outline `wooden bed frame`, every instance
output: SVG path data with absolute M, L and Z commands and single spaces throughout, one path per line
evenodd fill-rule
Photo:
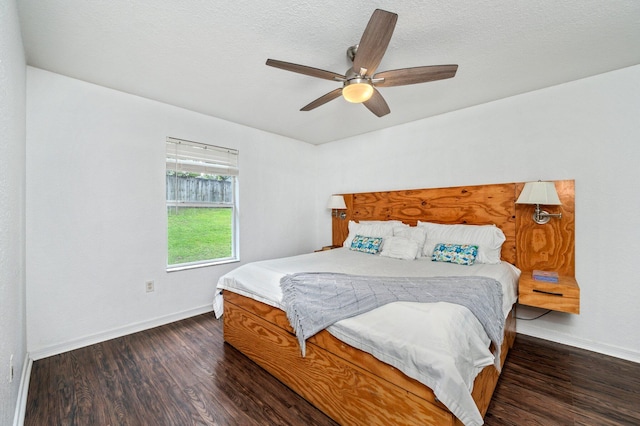
M 431 425 L 457 425 L 462 424 L 435 396 L 429 388 L 389 365 L 336 339 L 325 330 L 307 340 L 306 358 L 301 357 L 298 342 L 283 311 L 231 292 L 224 292 L 224 339 L 326 414 L 343 425 L 387 425 L 392 424 Z M 561 258 L 554 267 L 573 269 L 574 181 L 559 181 L 556 186 L 563 205 L 547 208 L 551 213 L 562 212 L 563 221 L 553 221 L 543 227 L 529 226 L 533 206 L 516 205 L 515 201 L 524 184 L 519 183 L 350 194 L 344 194 L 347 210 L 347 219 L 333 218 L 333 245 L 340 245 L 348 235 L 348 220 L 400 220 L 414 226 L 418 220 L 442 223 L 495 224 L 501 228 L 507 238 L 502 250 L 502 258 L 525 270 L 531 270 L 542 262 L 553 263 L 555 258 Z M 472 394 L 481 414 L 485 415 L 499 376 L 494 366 L 487 366 L 476 378 Z M 507 318 L 504 342 L 501 351 L 501 365 L 505 362 L 508 351 L 515 339 L 515 308 Z M 563 247 L 562 257 L 556 254 L 557 246 Z

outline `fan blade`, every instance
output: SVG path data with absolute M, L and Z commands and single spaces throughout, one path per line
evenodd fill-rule
M 376 87 L 386 87 L 406 85 L 421 83 L 438 80 L 446 79 L 454 77 L 457 71 L 458 65 L 439 65 L 435 66 L 426 66 L 409 68 L 386 71 L 376 74 L 372 79 L 384 78 L 384 81 L 374 83 Z
M 301 107 L 301 111 L 309 111 L 318 107 L 338 97 L 342 94 L 342 88 L 338 88 L 328 93 L 313 101 L 307 105 L 302 108 Z
M 357 49 L 353 62 L 353 70 L 358 74 L 362 68 L 366 69 L 365 75 L 373 75 L 380 63 L 386 51 L 394 30 L 398 16 L 397 14 L 385 11 L 377 8 L 372 15 L 363 34 Z
M 329 71 L 327 71 L 311 67 L 287 62 L 271 59 L 266 60 L 266 65 L 278 68 L 285 70 L 302 74 L 323 79 L 335 81 L 336 78 L 344 82 L 345 76 Z
M 373 113 L 377 116 L 380 117 L 390 113 L 389 107 L 384 99 L 380 93 L 374 87 L 374 92 L 372 96 L 368 101 L 364 102 L 365 107 L 366 107 Z

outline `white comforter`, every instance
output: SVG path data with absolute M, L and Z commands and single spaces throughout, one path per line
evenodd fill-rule
M 479 322 L 467 308 L 449 303 L 431 303 L 395 302 L 360 315 L 337 322 L 327 329 L 334 336 L 352 346 L 371 354 L 431 388 L 438 399 L 466 425 L 481 425 L 483 420 L 471 396 L 474 379 L 483 368 L 494 363 L 493 355 L 488 349 L 490 341 Z M 300 272 L 338 272 L 352 274 L 379 276 L 458 276 L 473 275 L 490 277 L 499 281 L 503 287 L 503 312 L 506 317 L 517 298 L 517 282 L 520 271 L 509 263 L 464 266 L 422 259 L 407 261 L 356 252 L 342 248 L 333 250 L 279 259 L 256 262 L 242 266 L 220 278 L 217 289 L 232 291 L 278 308 L 283 309 L 280 279 L 285 275 Z M 219 291 L 213 304 L 217 317 L 222 316 L 222 297 Z

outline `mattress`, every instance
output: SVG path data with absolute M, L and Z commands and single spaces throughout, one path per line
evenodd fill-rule
M 482 418 L 471 396 L 474 379 L 484 367 L 494 364 L 494 358 L 489 348 L 490 340 L 477 318 L 466 307 L 444 302 L 432 303 L 394 302 L 357 316 L 339 321 L 326 329 L 335 337 L 399 369 L 404 373 L 431 388 L 438 399 L 466 425 L 483 424 Z M 222 316 L 223 291 L 231 291 L 283 310 L 282 293 L 279 280 L 286 275 L 301 272 L 335 272 L 360 275 L 421 277 L 438 276 L 483 276 L 495 279 L 502 284 L 503 296 L 502 311 L 506 318 L 517 298 L 517 283 L 520 272 L 516 267 L 506 262 L 466 266 L 442 262 L 433 262 L 426 257 L 410 261 L 390 258 L 340 248 L 332 250 L 246 264 L 219 278 L 214 308 L 217 317 Z

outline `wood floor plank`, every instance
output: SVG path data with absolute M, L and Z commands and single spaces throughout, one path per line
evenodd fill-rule
M 49 414 L 53 411 L 51 394 L 53 395 L 52 382 L 50 374 L 52 370 L 51 363 L 55 357 L 50 357 L 34 363 L 32 366 L 31 377 L 31 385 L 28 392 L 29 403 L 27 405 L 25 415 L 33 419 L 34 424 L 47 424 L 46 419 Z M 33 378 L 37 378 L 38 382 L 38 386 L 33 388 Z
M 57 415 L 63 418 L 75 419 L 75 415 L 77 410 L 76 401 L 76 397 L 73 380 L 72 381 L 71 356 L 61 356 L 58 360 L 57 369 L 53 371 L 53 376 L 52 378 L 54 387 L 52 404 L 56 409 Z
M 121 375 L 118 374 L 116 360 L 105 353 L 103 344 L 94 345 L 95 349 L 94 353 L 97 366 L 96 374 L 99 385 L 97 385 L 102 392 L 106 400 L 111 403 L 101 408 L 105 413 L 105 418 L 113 417 L 113 425 L 130 424 L 139 424 L 143 420 L 138 417 L 138 413 L 132 410 L 132 400 L 128 394 L 129 390 L 125 385 L 125 381 L 121 379 Z
M 85 348 L 70 353 L 69 356 L 76 408 L 75 419 L 76 424 L 96 424 L 101 421 L 112 423 L 111 414 L 102 410 L 104 403 L 104 395 L 95 384 L 98 383 L 98 377 L 99 371 L 92 355 L 92 348 Z
M 236 405 L 231 401 L 227 399 L 226 395 L 211 395 L 210 388 L 204 387 L 200 382 L 193 386 L 186 388 L 184 391 L 193 407 L 196 411 L 198 416 L 204 424 L 209 425 L 227 424 L 231 426 L 241 424 L 245 424 L 248 426 L 255 424 L 255 420 L 245 414 L 245 412 L 237 409 Z
M 336 426 L 334 422 L 232 347 L 223 342 L 222 323 L 208 313 L 199 316 L 37 361 L 33 363 L 24 425 L 223 425 L 227 426 L 300 425 Z M 518 334 L 484 421 L 487 426 L 555 425 L 640 425 L 640 364 L 626 361 Z

